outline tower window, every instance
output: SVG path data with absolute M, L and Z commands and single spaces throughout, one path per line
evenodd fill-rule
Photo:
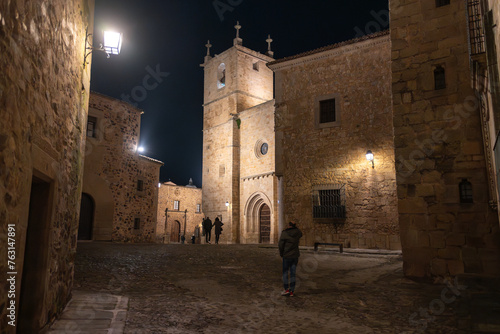
M 143 180 L 138 180 L 137 183 L 137 191 L 143 191 L 144 189 L 144 184 Z
M 472 184 L 466 179 L 462 179 L 462 180 L 459 185 L 460 203 L 473 203 Z
M 447 5 L 451 4 L 450 3 L 450 0 L 436 0 L 435 3 L 436 3 L 436 7 L 441 7 Z
M 320 124 L 325 123 L 335 122 L 336 120 L 335 107 L 335 99 L 330 99 L 326 100 L 320 101 Z
M 179 202 L 180 201 L 176 200 L 174 202 L 174 210 L 179 210 Z
M 443 89 L 446 88 L 445 71 L 445 70 L 443 67 L 439 66 L 437 66 L 434 71 L 434 76 L 435 90 Z
M 88 116 L 87 129 L 87 137 L 96 138 L 97 119 L 97 118 L 92 116 Z
M 135 230 L 139 230 L 140 228 L 140 218 L 135 218 L 134 221 L 134 228 Z
M 218 68 L 217 77 L 217 85 L 218 89 L 225 87 L 226 75 L 226 68 L 224 63 L 221 63 Z

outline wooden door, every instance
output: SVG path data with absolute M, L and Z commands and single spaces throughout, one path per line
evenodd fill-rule
M 270 207 L 265 204 L 261 207 L 259 216 L 260 228 L 260 243 L 270 243 L 271 218 Z

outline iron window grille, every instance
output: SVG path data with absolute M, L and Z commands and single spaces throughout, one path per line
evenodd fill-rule
M 97 118 L 92 116 L 88 116 L 87 129 L 87 137 L 96 138 L 97 120 Z
M 319 122 L 322 123 L 326 123 L 335 122 L 336 120 L 336 114 L 335 99 L 330 99 L 326 100 L 320 101 L 320 117 Z
M 174 201 L 174 210 L 179 210 L 179 201 L 175 200 L 177 201 Z
M 313 219 L 346 219 L 345 189 L 345 185 L 336 184 L 332 185 L 320 186 L 313 190 L 312 200 L 313 206 Z
M 482 15 L 481 11 L 480 0 L 468 0 L 467 3 L 468 21 L 469 35 L 470 51 L 471 55 L 475 55 L 480 54 L 485 52 L 485 36 L 483 28 Z
M 445 71 L 445 70 L 443 67 L 439 66 L 435 68 L 434 72 L 434 76 L 435 90 L 443 89 L 446 88 Z
M 462 180 L 459 185 L 460 203 L 473 203 L 473 201 L 472 184 L 466 179 L 462 179 Z

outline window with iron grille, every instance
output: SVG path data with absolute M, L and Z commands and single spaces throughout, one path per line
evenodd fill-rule
M 92 116 L 88 116 L 87 129 L 87 137 L 96 138 L 97 120 L 97 118 Z
M 472 185 L 467 179 L 463 179 L 460 183 L 459 185 L 460 203 L 473 203 Z
M 179 210 L 179 201 L 175 200 L 174 203 L 174 210 Z
M 450 0 L 436 0 L 435 3 L 436 3 L 436 7 L 441 7 L 447 5 L 451 4 L 450 3 Z
M 138 180 L 137 183 L 137 191 L 143 191 L 144 189 L 144 184 L 143 180 Z
M 326 100 L 320 101 L 320 121 L 319 119 L 320 124 L 324 123 L 328 123 L 335 122 L 336 120 L 336 116 L 335 99 L 330 99 Z
M 140 218 L 135 218 L 134 221 L 134 229 L 136 230 L 140 229 Z
M 200 213 L 201 211 L 201 205 L 200 204 L 196 204 L 196 213 Z
M 445 70 L 443 67 L 439 66 L 437 66 L 434 71 L 434 76 L 435 90 L 443 89 L 446 88 L 445 71 Z
M 313 206 L 313 219 L 346 219 L 345 190 L 345 185 L 337 184 L 332 185 L 328 185 L 314 186 L 312 198 Z
M 485 34 L 483 28 L 483 21 L 481 9 L 480 0 L 468 0 L 467 3 L 468 23 L 469 33 L 469 37 L 470 51 L 471 55 L 475 55 L 480 54 L 485 52 Z

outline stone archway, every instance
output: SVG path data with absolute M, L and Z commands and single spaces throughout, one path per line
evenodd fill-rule
M 241 231 L 241 237 L 242 243 L 268 243 L 272 240 L 273 228 L 272 229 L 273 223 L 272 206 L 268 197 L 264 193 L 258 192 L 250 196 L 245 206 L 245 214 L 243 227 Z M 261 230 L 263 234 L 261 237 Z

